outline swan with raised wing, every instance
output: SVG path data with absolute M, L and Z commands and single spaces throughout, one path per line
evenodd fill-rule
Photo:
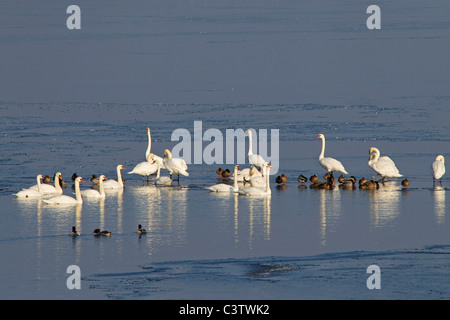
M 82 204 L 82 198 L 80 190 L 80 182 L 84 182 L 83 178 L 81 177 L 77 177 L 75 180 L 75 193 L 76 197 L 75 198 L 65 195 L 60 195 L 47 199 L 43 199 L 44 202 L 48 204 L 55 205 L 71 205 Z
M 333 158 L 329 157 L 324 157 L 325 147 L 325 138 L 323 134 L 319 134 L 316 139 L 321 139 L 322 141 L 322 147 L 321 152 L 319 156 L 319 162 L 323 168 L 324 168 L 330 173 L 337 172 L 335 171 L 340 172 L 346 174 L 348 174 L 341 162 Z
M 380 150 L 374 147 L 372 147 L 368 150 L 370 155 L 368 164 L 370 168 L 380 175 L 384 178 L 391 178 L 402 177 L 403 175 L 399 173 L 399 171 L 396 166 L 394 162 L 390 158 L 386 156 L 380 157 Z
M 211 192 L 226 192 L 230 193 L 238 192 L 239 188 L 237 179 L 234 179 L 234 181 L 233 186 L 223 183 L 216 184 L 212 186 L 205 188 Z M 235 165 L 234 168 L 234 172 L 235 176 L 237 175 L 237 171 L 240 169 L 239 165 Z

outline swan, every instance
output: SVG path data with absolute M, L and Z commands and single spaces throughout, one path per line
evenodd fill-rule
M 223 183 L 218 184 L 205 188 L 211 192 L 224 192 L 233 193 L 238 191 L 239 189 L 238 185 L 238 181 L 239 180 L 235 179 L 234 180 L 233 186 Z M 237 175 L 238 168 L 239 169 L 240 169 L 239 165 L 235 165 L 234 168 L 234 174 Z
M 71 197 L 66 195 L 60 195 L 53 197 L 49 199 L 43 199 L 44 202 L 48 204 L 57 205 L 63 205 L 82 204 L 82 199 L 80 191 L 80 187 L 79 183 L 81 182 L 85 183 L 82 177 L 77 177 L 75 180 L 75 190 L 76 198 Z
M 146 131 L 147 131 L 148 139 L 148 144 L 145 155 L 146 160 L 149 161 L 148 158 L 151 153 L 151 137 L 150 128 L 147 128 Z M 155 155 L 153 155 L 153 159 L 157 159 L 157 160 L 161 161 L 161 168 L 164 169 L 165 169 L 165 167 L 163 163 L 163 158 L 159 156 Z
M 173 174 L 177 175 L 178 177 L 178 182 L 179 180 L 179 175 L 189 176 L 189 174 L 187 171 L 188 168 L 186 163 L 183 159 L 179 158 L 172 158 L 172 156 L 171 152 L 167 149 L 165 149 L 164 154 L 164 161 L 163 161 L 165 168 L 169 171 L 170 177 L 171 179 Z
M 161 162 L 157 160 L 154 160 L 153 163 L 155 163 L 157 166 L 157 172 L 154 184 L 159 185 L 170 185 L 172 184 L 172 180 L 170 177 L 166 176 L 160 176 Z
M 266 179 L 255 167 L 255 171 L 259 173 L 252 173 L 248 182 L 250 183 L 252 187 L 257 187 L 264 188 L 266 184 Z M 267 166 L 267 171 L 272 168 L 271 167 L 270 164 L 266 163 L 265 162 L 264 166 Z M 280 179 L 283 180 L 283 178 L 284 177 L 280 176 Z
M 264 175 L 266 179 L 265 186 L 265 188 L 251 187 L 246 188 L 242 189 L 239 189 L 239 194 L 249 196 L 263 196 L 270 195 L 271 193 L 269 178 L 270 174 L 269 173 L 269 167 L 267 162 L 266 162 L 263 167 Z
M 99 190 L 91 189 L 89 189 L 81 191 L 81 196 L 84 198 L 100 198 L 104 199 L 105 197 L 104 185 L 103 181 L 108 179 L 103 175 L 100 175 L 98 179 L 99 179 L 98 186 L 99 186 Z
M 370 147 L 369 152 L 370 156 L 368 164 L 370 168 L 372 168 L 375 172 L 379 174 L 384 178 L 388 177 L 389 178 L 402 177 L 403 175 L 399 173 L 399 171 L 394 162 L 390 158 L 386 156 L 380 157 L 380 151 L 374 147 Z
M 233 173 L 232 178 L 233 179 L 237 180 L 239 182 L 248 181 L 250 178 L 251 173 L 254 166 L 253 165 L 251 170 L 251 168 L 245 168 L 237 171 L 237 174 Z
M 32 189 L 30 188 L 26 189 L 22 189 L 22 190 L 14 194 L 13 195 L 20 198 L 25 198 L 38 197 L 42 196 L 42 186 L 40 182 L 40 181 L 43 177 L 43 175 L 42 174 L 38 174 L 36 178 L 37 184 L 37 190 Z
M 442 177 L 445 173 L 445 160 L 443 156 L 442 155 L 438 155 L 433 163 L 432 162 L 433 178 L 434 182 L 440 179 L 442 182 Z
M 105 189 L 118 189 L 123 188 L 124 185 L 120 170 L 125 170 L 125 169 L 122 164 L 121 166 L 120 164 L 116 166 L 117 176 L 117 181 L 115 180 L 110 180 L 104 181 L 103 185 Z
M 149 180 L 149 176 L 157 172 L 157 167 L 150 158 L 150 154 L 147 158 L 147 161 L 142 162 L 138 164 L 134 167 L 132 171 L 128 172 L 128 174 L 134 174 L 141 175 L 144 183 L 145 176 L 146 178 L 147 176 L 147 181 Z
M 42 195 L 47 195 L 62 194 L 63 192 L 61 185 L 58 181 L 63 178 L 61 178 L 61 174 L 62 173 L 58 172 L 55 174 L 54 183 L 54 187 L 53 185 L 45 184 L 40 184 Z M 39 186 L 36 184 L 29 188 L 36 191 L 38 191 Z
M 333 158 L 329 157 L 324 157 L 325 145 L 325 138 L 323 134 L 319 134 L 316 139 L 320 138 L 322 141 L 322 147 L 321 152 L 319 156 L 319 161 L 322 167 L 326 169 L 330 173 L 335 171 L 340 172 L 346 174 L 348 174 L 341 162 Z
M 253 154 L 252 147 L 252 133 L 251 129 L 249 129 L 245 132 L 248 134 L 249 140 L 249 148 L 248 155 L 249 163 L 259 168 L 262 168 L 267 161 L 260 155 L 258 154 Z

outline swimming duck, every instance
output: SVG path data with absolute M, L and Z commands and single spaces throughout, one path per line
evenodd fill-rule
M 43 183 L 47 183 L 47 184 L 51 182 L 51 177 L 47 175 L 43 177 Z
M 142 228 L 141 224 L 139 224 L 138 227 L 137 233 L 140 234 L 146 234 L 147 232 L 146 230 Z
M 107 231 L 100 231 L 100 229 L 95 229 L 93 233 L 95 233 L 95 236 L 110 236 L 111 234 L 111 232 Z
M 223 170 L 222 174 L 221 174 L 223 178 L 229 178 L 231 175 L 231 171 L 228 169 L 224 169 L 226 170 Z
M 216 172 L 220 177 L 224 171 L 222 168 L 218 168 L 216 171 Z
M 313 174 L 315 175 L 313 175 L 309 178 L 310 182 L 314 183 L 318 181 L 318 179 L 317 175 Z
M 80 235 L 79 231 L 78 233 L 75 226 L 72 227 L 72 233 L 71 231 L 70 236 L 75 237 Z
M 99 184 L 99 177 L 98 177 L 94 174 L 90 177 L 90 181 L 94 184 Z

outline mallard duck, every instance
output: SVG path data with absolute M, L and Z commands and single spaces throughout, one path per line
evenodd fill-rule
M 218 168 L 216 171 L 216 172 L 220 177 L 224 171 L 222 168 Z
M 317 175 L 313 174 L 315 175 L 313 175 L 309 178 L 310 182 L 314 183 L 318 181 L 318 179 Z
M 407 187 L 406 188 L 409 186 L 410 182 L 408 179 L 404 179 L 401 183 L 403 187 Z
M 308 181 L 308 177 L 307 179 L 303 174 L 300 174 L 297 180 L 298 180 L 299 183 L 306 183 Z
M 90 177 L 90 181 L 94 184 L 99 184 L 99 177 L 98 177 L 94 174 Z
M 229 169 L 225 169 L 222 173 L 221 175 L 223 176 L 221 177 L 228 178 L 231 176 L 231 171 Z
M 51 182 L 52 181 L 50 176 L 47 175 L 43 177 L 43 183 L 47 183 L 47 184 Z

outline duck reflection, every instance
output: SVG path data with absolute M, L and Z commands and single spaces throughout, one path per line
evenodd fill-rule
M 445 211 L 446 207 L 445 202 L 445 188 L 439 185 L 439 186 L 435 185 L 433 189 L 434 206 L 434 210 L 436 218 L 436 219 L 439 224 L 444 223 L 445 219 Z
M 399 213 L 399 208 L 400 198 L 402 187 L 398 185 L 396 181 L 387 181 L 380 183 L 379 190 L 368 190 L 369 194 L 369 201 L 371 222 L 374 227 L 382 227 L 393 220 Z

